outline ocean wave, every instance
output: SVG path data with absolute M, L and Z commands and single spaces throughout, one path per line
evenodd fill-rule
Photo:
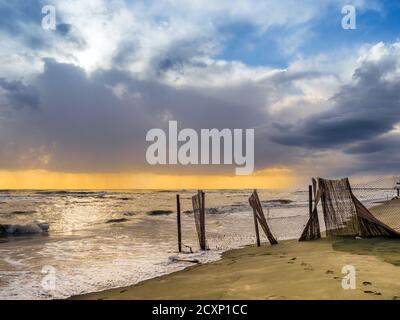
M 244 211 L 245 208 L 248 209 L 247 206 L 243 205 L 239 205 L 235 204 L 237 205 L 223 206 L 219 207 L 215 207 L 205 208 L 205 213 L 208 214 L 213 215 L 222 214 L 226 214 L 235 212 L 240 211 Z M 185 214 L 189 214 L 189 215 L 193 214 L 193 210 L 186 210 L 182 212 Z
M 261 201 L 262 206 L 270 209 L 281 208 L 301 208 L 306 207 L 308 206 L 308 202 L 302 201 L 304 202 L 299 201 L 295 201 L 287 199 L 274 199 L 276 200 L 271 200 Z
M 35 193 L 35 194 L 42 195 L 64 195 L 70 193 L 67 191 L 38 191 L 36 192 Z
M 34 193 L 38 195 L 57 196 L 67 196 L 84 197 L 89 196 L 102 198 L 103 197 L 107 194 L 106 192 L 90 191 L 71 191 L 60 190 L 56 191 L 38 191 Z
M 227 207 L 215 207 L 205 208 L 205 213 L 207 214 L 214 215 L 221 214 L 232 213 L 234 212 L 233 207 L 235 206 L 229 206 Z M 185 214 L 189 214 L 189 215 L 193 214 L 193 210 L 186 210 L 182 212 Z M 238 211 L 237 209 L 236 211 Z
M 108 223 L 117 223 L 126 222 L 130 220 L 126 218 L 116 218 L 114 219 L 110 219 L 105 222 Z
M 251 211 L 250 205 L 246 202 L 240 202 L 238 203 L 233 203 L 233 204 L 214 207 L 205 208 L 206 214 L 214 215 L 219 214 L 227 214 L 234 213 Z M 301 208 L 309 205 L 306 203 L 302 203 L 296 202 L 292 200 L 286 199 L 278 199 L 272 200 L 261 201 L 263 208 L 269 209 L 290 208 Z M 186 210 L 182 212 L 189 215 L 193 214 L 193 210 Z
M 285 204 L 289 204 L 294 202 L 293 200 L 287 199 L 274 199 L 272 200 L 267 200 L 267 202 L 274 203 Z
M 47 233 L 49 229 L 49 224 L 45 223 L 29 223 L 25 224 L 0 224 L 0 236 L 15 236 L 27 234 L 32 234 Z
M 147 214 L 151 216 L 168 215 L 173 213 L 173 211 L 169 210 L 151 210 L 153 211 L 148 211 Z
M 14 211 L 9 213 L 12 215 L 27 215 L 34 214 L 38 211 L 33 210 L 29 210 L 23 211 L 24 210 L 20 211 Z

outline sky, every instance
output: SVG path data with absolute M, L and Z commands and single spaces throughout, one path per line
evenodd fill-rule
M 313 175 L 327 177 L 399 175 L 400 109 L 400 1 L 352 0 L 295 1 L 216 0 L 168 0 L 164 1 L 96 0 L 76 1 L 0 0 L 0 188 L 116 188 L 280 188 L 305 185 Z M 235 176 L 231 166 L 221 165 L 184 166 L 180 165 L 150 166 L 146 161 L 146 133 L 153 128 L 167 129 L 169 120 L 177 120 L 179 128 L 255 129 L 255 172 L 250 176 Z M 42 7 L 51 4 L 56 10 L 56 30 L 42 29 Z M 356 10 L 356 29 L 342 29 L 343 5 L 353 5 Z

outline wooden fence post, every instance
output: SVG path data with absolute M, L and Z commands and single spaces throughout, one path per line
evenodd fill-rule
M 312 191 L 313 193 L 312 186 L 313 185 L 309 185 L 309 189 L 308 187 L 309 193 L 309 211 L 310 217 L 311 217 L 313 210 L 313 196 Z
M 182 247 L 181 230 L 181 213 L 180 202 L 180 198 L 179 194 L 176 195 L 177 207 L 177 225 L 178 243 L 178 248 L 179 252 L 182 252 Z
M 199 191 L 200 203 L 200 211 L 201 235 L 201 250 L 206 250 L 206 246 L 205 223 L 205 193 L 201 190 Z
M 260 247 L 261 244 L 260 241 L 259 231 L 257 218 L 256 215 L 256 211 L 254 207 L 253 210 L 253 214 L 255 227 L 256 239 L 257 247 Z

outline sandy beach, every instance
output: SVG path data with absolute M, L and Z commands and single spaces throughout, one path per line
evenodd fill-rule
M 300 242 L 296 240 L 282 241 L 276 246 L 264 244 L 260 247 L 250 246 L 224 253 L 221 260 L 208 264 L 192 266 L 182 271 L 145 281 L 133 286 L 72 297 L 72 299 L 263 299 L 376 299 L 395 300 L 400 299 L 400 241 L 395 239 L 374 238 L 370 239 L 338 238 L 327 238 L 315 241 Z M 392 200 L 370 210 L 387 223 L 393 222 L 395 214 L 399 212 L 400 200 Z M 346 290 L 342 288 L 342 280 L 344 276 L 341 269 L 346 265 L 353 265 L 356 270 L 356 290 Z
M 216 1 L 96 0 L 0 1 L 0 160 L 0 300 L 138 300 L 144 310 L 129 307 L 135 314 L 150 310 L 145 305 L 158 305 L 151 315 L 178 315 L 162 311 L 169 300 L 185 300 L 186 307 L 197 304 L 186 300 L 220 300 L 228 312 L 219 315 L 237 315 L 227 300 L 282 300 L 381 300 L 400 300 L 400 138 L 400 1 L 381 0 L 323 1 L 220 0 Z M 216 303 L 208 315 L 216 315 Z
M 400 199 L 395 198 L 382 204 L 373 207 L 369 210 L 374 214 L 374 216 L 389 226 L 398 231 L 400 231 Z
M 365 239 L 361 240 L 345 239 L 331 241 L 323 240 L 306 242 L 288 241 L 283 242 L 276 246 L 249 247 L 225 253 L 220 261 L 204 265 L 195 266 L 176 273 L 146 281 L 134 286 L 74 297 L 72 299 L 391 299 L 400 299 L 400 241 L 381 239 Z M 343 266 L 350 264 L 357 269 L 356 290 L 344 290 L 341 285 L 343 275 L 341 271 Z
M 355 240 L 351 239 L 331 240 L 324 239 L 310 242 L 285 241 L 276 246 L 249 247 L 225 253 L 220 261 L 208 264 L 191 267 L 179 272 L 140 283 L 135 286 L 111 290 L 74 297 L 71 299 L 268 299 L 400 299 L 400 242 L 395 240 L 379 239 L 369 239 Z M 341 285 L 343 275 L 341 272 L 343 265 L 353 265 L 357 270 L 355 290 L 344 290 Z

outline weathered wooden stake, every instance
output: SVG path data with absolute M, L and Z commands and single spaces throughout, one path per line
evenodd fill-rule
M 313 207 L 313 198 L 312 191 L 313 193 L 312 186 L 313 185 L 309 185 L 309 211 L 310 216 L 312 215 Z
M 182 252 L 182 247 L 181 230 L 181 216 L 180 201 L 180 197 L 177 193 L 176 197 L 177 205 L 177 224 L 178 242 L 178 248 L 179 252 Z
M 201 203 L 200 206 L 200 215 L 201 233 L 201 250 L 206 250 L 206 244 L 205 225 L 205 193 L 201 190 L 200 189 L 199 194 Z
M 255 228 L 256 238 L 257 243 L 257 247 L 260 247 L 261 245 L 259 233 L 258 220 L 257 222 L 256 212 L 255 208 L 253 208 L 253 212 Z

